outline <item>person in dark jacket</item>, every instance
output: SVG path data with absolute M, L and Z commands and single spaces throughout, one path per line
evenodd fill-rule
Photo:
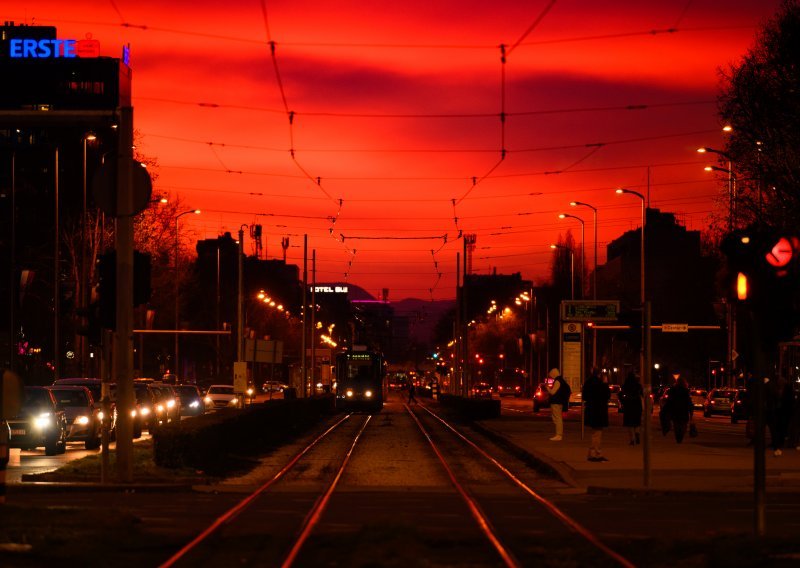
M 642 422 L 643 406 L 643 389 L 635 373 L 631 371 L 628 375 L 621 389 L 621 400 L 623 416 L 623 426 L 629 428 L 630 440 L 630 445 L 640 444 L 640 430 Z
M 608 402 L 610 398 L 610 388 L 600 377 L 596 369 L 593 369 L 591 376 L 585 381 L 582 391 L 582 398 L 584 406 L 584 424 L 592 430 L 588 455 L 588 461 L 608 461 L 601 453 L 602 434 L 604 428 L 608 427 Z
M 680 377 L 678 373 L 673 373 L 677 376 L 675 385 L 670 388 L 667 393 L 667 401 L 661 411 L 666 412 L 671 422 L 675 437 L 676 443 L 681 443 L 684 437 L 692 417 L 693 409 L 693 405 L 686 380 Z
M 769 382 L 766 387 L 766 417 L 771 439 L 771 447 L 776 457 L 781 456 L 783 447 L 788 431 L 794 403 L 794 398 L 791 384 L 782 377 Z

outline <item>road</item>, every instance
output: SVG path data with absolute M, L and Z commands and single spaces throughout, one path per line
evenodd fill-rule
M 176 566 L 279 565 L 298 541 L 302 526 L 333 482 L 337 484 L 294 560 L 297 566 L 427 565 L 432 566 L 496 566 L 504 564 L 451 478 L 456 479 L 501 543 L 521 565 L 603 566 L 618 565 L 608 554 L 578 534 L 419 406 L 412 406 L 413 416 L 395 393 L 382 412 L 370 418 L 358 413 L 345 420 L 297 461 L 282 477 L 274 477 L 303 447 L 343 416 L 334 416 L 322 428 L 264 457 L 258 467 L 247 474 L 195 492 L 161 493 L 111 493 L 99 501 L 93 493 L 9 493 L 10 504 L 77 506 L 85 508 L 108 508 L 132 514 L 142 520 L 117 558 L 111 557 L 107 562 L 133 566 L 134 562 L 121 554 L 136 548 L 135 565 L 160 565 L 226 511 L 269 481 L 270 485 L 214 533 L 178 559 Z M 678 495 L 662 496 L 578 494 L 559 481 L 544 477 L 467 428 L 462 432 L 502 464 L 542 498 L 588 529 L 598 542 L 627 557 L 636 565 L 721 564 L 752 565 L 781 564 L 770 555 L 783 548 L 764 553 L 743 537 L 751 527 L 750 501 L 748 495 Z M 800 533 L 800 495 L 769 496 L 771 535 L 790 538 Z M 503 399 L 504 412 L 528 412 L 529 401 Z M 721 429 L 718 436 L 736 436 L 735 427 L 716 417 L 707 426 Z M 353 453 L 339 474 L 349 448 Z

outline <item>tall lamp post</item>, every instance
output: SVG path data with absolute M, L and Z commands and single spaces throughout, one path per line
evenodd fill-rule
M 572 201 L 569 205 L 573 207 L 582 206 L 591 209 L 593 213 L 593 227 L 594 231 L 593 244 L 593 266 L 592 289 L 592 299 L 597 301 L 597 276 L 598 254 L 598 239 L 597 208 L 587 203 L 578 201 Z M 597 330 L 593 328 L 592 335 L 592 363 L 593 367 L 597 367 Z
M 176 377 L 180 377 L 179 372 L 179 303 L 180 299 L 179 278 L 179 218 L 188 214 L 200 214 L 202 210 L 196 209 L 181 212 L 175 216 L 175 232 L 174 253 L 175 259 L 174 263 L 175 267 L 174 283 L 175 289 L 175 304 L 174 308 L 175 322 L 174 345 L 174 354 L 175 358 L 174 365 L 175 373 Z
M 581 225 L 581 253 L 579 262 L 580 284 L 581 298 L 585 292 L 585 289 L 583 277 L 583 269 L 585 261 L 585 222 L 581 217 L 563 213 L 558 215 L 559 219 L 565 219 L 569 218 L 577 220 Z
M 80 307 L 86 309 L 88 302 L 88 284 L 86 256 L 87 256 L 87 211 L 87 143 L 95 141 L 98 137 L 92 132 L 88 132 L 82 136 L 82 203 L 81 226 L 81 247 L 79 259 L 80 264 L 79 268 L 80 272 L 80 292 L 79 303 Z M 80 336 L 79 360 L 82 376 L 90 376 L 87 372 L 87 359 L 88 351 L 87 346 L 88 342 L 86 337 Z
M 641 201 L 640 278 L 640 298 L 642 314 L 642 333 L 640 355 L 640 366 L 642 378 L 644 399 L 643 440 L 642 448 L 643 452 L 643 483 L 645 487 L 650 487 L 651 478 L 650 446 L 651 442 L 651 415 L 650 411 L 651 401 L 651 378 L 650 359 L 651 355 L 650 342 L 650 307 L 646 300 L 646 291 L 645 242 L 647 199 L 640 193 L 626 188 L 617 188 L 616 194 L 629 194 L 638 197 Z
M 704 171 L 717 171 L 727 174 L 728 182 L 729 204 L 728 232 L 732 231 L 735 225 L 736 193 L 736 177 L 732 168 L 732 161 L 729 155 L 722 151 L 707 147 L 697 148 L 697 152 L 702 154 L 709 153 L 717 154 L 727 160 L 727 169 L 711 165 L 705 167 Z M 727 364 L 730 374 L 729 386 L 733 386 L 735 382 L 735 373 L 736 363 L 733 354 L 736 350 L 737 344 L 737 336 L 736 325 L 737 321 L 735 304 L 728 302 L 728 343 Z M 732 131 L 731 127 L 727 126 L 722 129 L 726 132 Z
M 575 298 L 575 290 L 574 267 L 574 252 L 572 248 L 564 245 L 555 244 L 551 244 L 550 247 L 552 249 L 563 249 L 569 251 L 570 257 L 571 298 L 573 301 Z

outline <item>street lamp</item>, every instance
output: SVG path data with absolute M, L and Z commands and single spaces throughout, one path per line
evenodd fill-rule
M 645 236 L 646 226 L 646 216 L 647 202 L 645 196 L 638 192 L 623 188 L 617 188 L 616 194 L 629 194 L 638 197 L 642 202 L 641 217 L 640 278 L 640 296 L 642 315 L 642 333 L 640 355 L 640 368 L 642 376 L 644 403 L 645 401 L 643 427 L 644 441 L 642 445 L 643 453 L 643 467 L 644 487 L 650 487 L 650 456 L 651 426 L 650 412 L 651 372 L 649 359 L 651 355 L 650 344 L 650 325 L 649 306 L 646 302 Z
M 87 224 L 87 143 L 97 141 L 97 136 L 92 132 L 87 132 L 82 137 L 82 156 L 83 160 L 82 181 L 82 203 L 81 226 L 80 275 L 80 296 L 79 300 L 80 306 L 85 309 L 88 303 L 87 265 L 86 258 L 87 236 L 86 226 Z M 87 367 L 88 339 L 81 336 L 79 353 L 82 376 L 89 376 L 87 372 Z
M 179 218 L 188 214 L 195 214 L 199 215 L 201 212 L 198 208 L 180 213 L 175 216 L 175 233 L 174 254 L 175 258 L 174 262 L 175 266 L 174 284 L 175 288 L 175 307 L 174 305 L 175 321 L 174 348 L 175 358 L 174 365 L 176 378 L 180 379 L 179 368 L 179 299 L 180 295 L 179 280 Z
M 571 201 L 569 205 L 573 207 L 582 206 L 591 209 L 593 213 L 593 220 L 594 236 L 593 243 L 594 247 L 593 258 L 592 299 L 597 301 L 597 275 L 598 253 L 598 239 L 597 208 L 587 203 L 578 201 Z M 592 329 L 592 363 L 593 367 L 597 367 L 597 329 Z
M 729 211 L 728 231 L 732 231 L 734 223 L 735 205 L 736 196 L 735 177 L 733 173 L 731 157 L 726 152 L 707 147 L 697 148 L 697 152 L 702 154 L 709 153 L 716 154 L 727 160 L 727 170 L 714 166 L 710 166 L 704 167 L 705 171 L 720 171 L 728 174 Z M 726 132 L 730 131 L 723 128 Z
M 591 209 L 593 213 L 594 241 L 593 270 L 594 275 L 593 280 L 593 300 L 597 300 L 597 266 L 598 258 L 597 254 L 598 246 L 598 241 L 597 208 L 587 203 L 578 201 L 572 201 L 569 205 L 573 207 L 582 206 Z
M 585 260 L 585 223 L 583 219 L 574 215 L 562 213 L 557 216 L 561 219 L 572 218 L 581 223 L 581 254 L 579 263 L 580 277 L 580 283 L 581 297 L 583 297 L 585 290 L 583 275 Z
M 552 249 L 563 249 L 569 251 L 570 255 L 570 263 L 571 285 L 571 299 L 574 300 L 575 298 L 575 293 L 574 270 L 574 252 L 572 248 L 567 246 L 556 244 L 551 244 L 550 247 Z

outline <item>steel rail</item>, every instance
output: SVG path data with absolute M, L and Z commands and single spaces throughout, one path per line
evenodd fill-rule
M 422 408 L 472 448 L 502 471 L 513 482 L 528 494 L 571 530 L 581 536 L 606 555 L 625 568 L 636 568 L 633 563 L 603 543 L 596 535 L 577 521 L 562 511 L 553 503 L 532 489 L 498 461 L 439 416 L 424 405 L 418 405 Z
M 505 565 L 510 568 L 519 568 L 521 565 L 500 541 L 486 516 L 481 511 L 476 501 L 470 496 L 462 485 L 458 481 L 449 465 L 428 433 L 417 417 L 406 403 L 404 406 L 413 419 L 428 442 L 447 473 L 453 485 L 466 503 L 470 511 L 483 533 L 491 543 L 502 559 Z
M 295 543 L 282 564 L 282 568 L 289 568 L 295 561 L 302 547 L 315 527 L 318 523 L 343 473 L 362 434 L 372 417 L 372 415 L 368 415 L 366 420 L 357 433 L 334 479 L 325 494 L 315 503 L 314 507 L 307 517 L 302 530 Z
M 169 568 L 174 565 L 199 544 L 223 525 L 231 521 L 258 497 L 262 493 L 280 479 L 295 466 L 297 462 L 323 439 L 353 415 L 349 413 L 316 438 L 301 451 L 297 454 L 279 471 L 270 479 L 252 493 L 219 517 L 208 527 L 166 561 L 160 565 L 160 568 Z

